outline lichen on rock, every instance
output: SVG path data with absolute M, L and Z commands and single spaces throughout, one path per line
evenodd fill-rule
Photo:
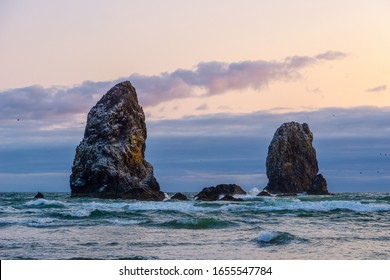
M 165 197 L 153 173 L 153 166 L 145 160 L 145 155 L 147 132 L 144 112 L 138 101 L 136 91 L 129 81 L 125 81 L 116 85 L 105 94 L 89 112 L 83 139 L 77 148 L 70 178 L 71 196 L 87 196 L 103 198 L 120 198 L 146 200 L 163 200 Z

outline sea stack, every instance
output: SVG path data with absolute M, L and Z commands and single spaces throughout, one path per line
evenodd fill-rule
M 318 164 L 316 156 L 316 152 L 312 144 L 313 140 L 313 135 L 307 123 L 302 124 L 295 122 L 283 123 L 278 129 L 277 129 L 269 146 L 268 151 L 268 155 L 266 161 L 266 173 L 269 180 L 265 190 L 272 194 L 295 195 L 298 193 L 318 194 L 316 195 L 328 194 L 326 179 L 320 174 L 318 174 Z
M 166 196 L 160 190 L 160 186 L 153 173 L 153 166 L 144 159 L 145 154 L 147 133 L 143 108 L 139 105 L 135 89 L 128 80 L 116 85 L 107 92 L 88 113 L 87 121 L 83 139 L 77 148 L 72 168 L 72 173 L 70 177 L 71 197 L 81 197 L 85 196 L 103 198 L 116 198 L 159 201 L 163 200 Z

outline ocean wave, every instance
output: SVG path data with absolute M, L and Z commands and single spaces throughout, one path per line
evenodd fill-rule
M 147 221 L 133 220 L 123 220 L 113 219 L 115 220 L 110 220 L 110 223 L 116 225 L 133 225 L 142 224 L 146 222 Z
M 232 222 L 227 221 L 223 221 L 211 218 L 190 218 L 188 219 L 176 219 L 171 221 L 165 222 L 160 224 L 160 226 L 178 229 L 205 229 L 220 228 L 227 227 L 233 224 Z
M 62 213 L 61 214 L 66 217 L 77 217 L 75 218 L 90 217 L 91 215 L 91 214 L 94 210 L 89 209 L 85 209 L 82 208 L 78 209 L 72 210 L 68 212 Z
M 55 200 L 37 199 L 35 200 L 29 201 L 24 204 L 25 206 L 32 207 L 53 208 L 61 208 L 67 206 L 63 202 Z
M 20 212 L 21 211 L 14 208 L 15 207 L 5 206 L 0 206 L 0 214 L 12 214 Z
M 166 201 L 164 202 L 135 202 L 127 205 L 127 210 L 132 211 L 174 211 L 183 212 L 202 211 L 206 211 L 209 209 L 199 206 L 195 206 L 194 202 L 188 202 L 170 201 Z
M 320 211 L 327 212 L 335 210 L 347 210 L 357 212 L 375 212 L 390 211 L 390 205 L 382 204 L 365 204 L 360 202 L 354 201 L 320 201 L 318 202 L 300 202 L 292 203 L 281 208 L 283 209 L 290 210 L 299 210 Z
M 260 231 L 260 232 L 256 240 L 259 244 L 264 245 L 281 245 L 289 243 L 294 239 L 294 236 L 290 234 L 285 232 L 265 231 Z
M 36 218 L 31 220 L 26 223 L 27 226 L 40 228 L 41 227 L 52 227 L 59 226 L 61 225 L 57 219 L 47 218 Z
M 253 202 L 253 204 L 231 204 L 222 206 L 219 210 L 235 212 L 252 211 L 301 211 L 299 210 L 308 211 L 312 211 L 327 212 L 337 210 L 344 210 L 356 212 L 385 212 L 390 211 L 390 204 L 370 203 L 364 203 L 356 201 L 318 201 L 314 202 L 310 201 L 290 200 L 289 201 L 283 200 L 274 200 L 269 202 Z

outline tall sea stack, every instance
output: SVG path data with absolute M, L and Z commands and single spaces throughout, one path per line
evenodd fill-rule
M 136 91 L 129 81 L 124 81 L 116 85 L 105 94 L 89 112 L 83 139 L 77 148 L 70 178 L 71 195 L 74 197 L 85 196 L 103 198 L 117 198 L 160 201 L 166 197 L 160 190 L 160 186 L 153 174 L 153 166 L 144 159 L 146 144 L 147 133 L 144 113 L 138 102 Z
M 277 129 L 269 146 L 268 151 L 268 155 L 266 161 L 266 171 L 269 182 L 265 189 L 268 193 L 281 194 L 295 194 L 305 192 L 309 194 L 328 194 L 326 179 L 320 174 L 318 174 L 318 164 L 316 156 L 316 151 L 312 145 L 313 139 L 313 135 L 306 123 L 300 124 L 296 122 L 283 123 L 278 129 Z

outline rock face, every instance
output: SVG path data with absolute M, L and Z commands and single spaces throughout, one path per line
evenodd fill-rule
M 71 195 L 75 197 L 80 196 L 86 196 L 102 198 L 118 198 L 159 201 L 165 198 L 164 193 L 160 191 L 160 187 L 153 173 L 153 166 L 144 159 L 146 144 L 147 133 L 144 113 L 138 102 L 136 91 L 130 82 L 126 81 L 116 85 L 105 94 L 89 112 L 83 140 L 77 147 L 70 178 Z
M 322 174 L 318 174 L 315 178 L 312 186 L 307 192 L 308 194 L 317 195 L 329 194 L 328 190 L 327 189 L 327 183 L 325 179 Z
M 197 200 L 210 201 L 214 201 L 219 200 L 221 196 L 240 194 L 241 194 L 245 195 L 246 193 L 241 187 L 235 184 L 221 184 L 219 185 L 205 188 L 195 196 L 196 201 Z
M 179 192 L 180 193 L 175 193 L 172 197 L 171 199 L 182 200 L 188 200 L 187 196 Z
M 296 122 L 289 122 L 281 125 L 276 131 L 268 149 L 268 155 L 266 161 L 266 171 L 269 182 L 265 189 L 267 191 L 274 194 L 290 194 L 294 195 L 298 193 L 306 192 L 310 194 L 328 194 L 326 182 L 325 178 L 320 174 L 317 175 L 318 171 L 318 164 L 316 156 L 316 151 L 312 145 L 313 135 L 306 123 L 300 124 Z

